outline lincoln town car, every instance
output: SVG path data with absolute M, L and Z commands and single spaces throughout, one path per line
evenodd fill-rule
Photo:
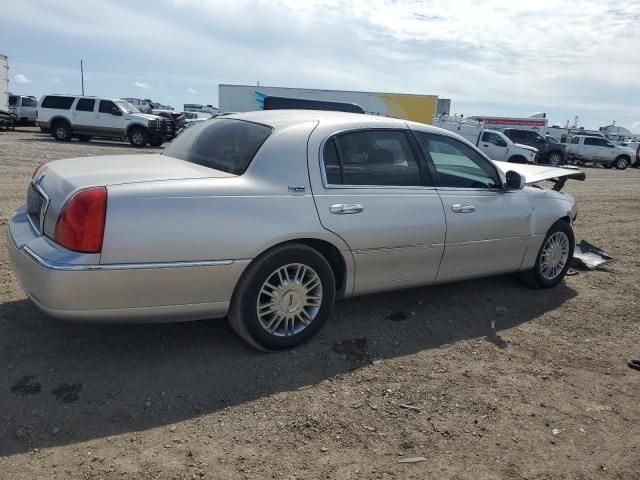
M 516 272 L 533 288 L 550 288 L 565 277 L 574 249 L 573 222 L 577 214 L 575 200 L 560 189 L 567 179 L 585 179 L 579 169 L 494 162 L 457 134 L 425 125 L 397 119 L 353 113 L 294 110 L 274 110 L 233 114 L 207 121 L 188 129 L 159 154 L 101 156 L 56 160 L 39 166 L 28 186 L 25 203 L 9 221 L 9 251 L 17 278 L 30 300 L 47 315 L 67 320 L 110 322 L 180 321 L 227 317 L 236 332 L 251 345 L 264 350 L 288 349 L 314 336 L 329 319 L 335 300 L 352 296 Z

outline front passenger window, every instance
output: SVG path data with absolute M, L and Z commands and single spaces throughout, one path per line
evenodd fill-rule
M 474 149 L 454 138 L 423 132 L 415 132 L 418 140 L 426 155 L 431 158 L 436 169 L 441 187 L 462 188 L 476 188 L 493 189 L 500 188 L 501 184 L 497 171 L 494 165 L 479 154 Z

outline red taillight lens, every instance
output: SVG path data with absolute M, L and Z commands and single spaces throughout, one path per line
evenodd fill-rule
M 54 240 L 67 249 L 84 253 L 99 253 L 102 247 L 107 201 L 107 191 L 105 187 L 92 187 L 77 192 L 68 200 L 58 218 L 55 230 Z
M 35 169 L 32 175 L 32 179 L 36 177 L 42 169 L 47 163 L 48 162 L 43 162 Z

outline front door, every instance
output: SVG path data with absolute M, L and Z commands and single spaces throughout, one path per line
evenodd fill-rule
M 467 145 L 452 137 L 423 132 L 416 132 L 419 143 L 437 173 L 438 191 L 443 203 L 447 226 L 444 254 L 437 277 L 438 281 L 471 277 L 518 270 L 525 255 L 533 210 L 530 202 L 523 191 L 505 191 L 495 166 Z
M 319 128 L 312 134 L 309 144 L 309 166 L 311 171 L 318 170 L 318 152 L 321 157 L 322 180 L 313 182 L 313 192 L 320 220 L 324 227 L 340 236 L 349 245 L 355 260 L 355 293 L 364 293 L 390 288 L 434 282 L 444 249 L 445 221 L 442 203 L 427 172 L 419 166 L 419 155 L 408 131 L 401 129 L 372 129 L 343 132 L 332 137 L 321 146 L 328 133 Z
M 483 131 L 480 141 L 481 150 L 490 158 L 495 160 L 502 161 L 506 160 L 508 149 L 506 142 L 495 132 Z
M 100 100 L 99 105 L 97 118 L 98 124 L 103 132 L 114 135 L 114 137 L 123 135 L 124 127 L 123 112 L 117 107 L 115 103 L 109 100 Z

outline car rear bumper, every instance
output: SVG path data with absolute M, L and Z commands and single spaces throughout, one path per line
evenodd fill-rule
M 96 259 L 98 255 L 78 254 L 65 249 L 43 236 L 36 234 L 29 224 L 25 210 L 21 207 L 9 222 L 8 235 L 9 255 L 18 281 L 29 298 L 44 312 L 54 317 L 67 320 L 110 322 L 169 322 L 222 317 L 226 315 L 233 290 L 249 259 L 135 264 L 100 264 Z

